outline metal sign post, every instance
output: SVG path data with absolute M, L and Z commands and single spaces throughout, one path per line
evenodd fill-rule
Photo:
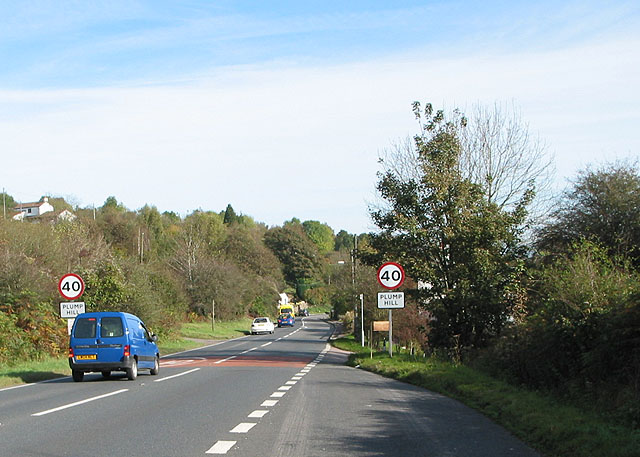
M 388 315 L 389 325 L 389 354 L 391 358 L 393 356 L 393 352 L 392 325 L 392 309 L 389 309 Z

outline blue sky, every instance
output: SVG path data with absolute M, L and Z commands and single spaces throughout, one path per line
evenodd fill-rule
M 555 159 L 558 190 L 581 169 L 613 160 L 638 158 L 640 145 L 640 5 L 636 2 L 595 2 L 345 1 L 282 2 L 200 1 L 74 1 L 0 1 L 0 146 L 0 185 L 17 200 L 32 201 L 45 194 L 65 197 L 80 206 L 101 205 L 110 194 L 133 210 L 149 204 L 185 215 L 196 209 L 220 211 L 230 202 L 237 211 L 273 226 L 293 217 L 325 221 L 335 230 L 372 231 L 367 208 L 374 200 L 378 155 L 396 142 L 417 132 L 410 105 L 413 100 L 430 101 L 437 107 L 468 109 L 472 104 L 515 103 L 533 133 L 539 135 Z

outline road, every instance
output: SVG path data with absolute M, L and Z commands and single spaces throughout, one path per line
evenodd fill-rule
M 98 374 L 88 374 L 81 384 L 66 378 L 0 390 L 0 456 L 41 457 L 88 457 L 122 455 L 177 457 L 219 455 L 236 457 L 273 456 L 539 456 L 535 452 L 483 416 L 455 401 L 421 389 L 344 365 L 347 355 L 326 344 L 333 328 L 317 315 L 296 322 L 296 327 L 277 329 L 274 334 L 247 336 L 180 354 L 163 357 L 159 376 L 151 376 L 142 371 L 134 382 L 116 374 L 109 380 Z

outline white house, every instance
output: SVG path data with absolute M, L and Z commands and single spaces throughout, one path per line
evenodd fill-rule
M 21 203 L 17 205 L 14 209 L 18 213 L 12 217 L 15 220 L 22 220 L 26 217 L 34 217 L 39 216 L 45 213 L 54 211 L 53 207 L 48 201 L 48 197 L 45 196 L 40 199 L 40 201 L 32 203 Z

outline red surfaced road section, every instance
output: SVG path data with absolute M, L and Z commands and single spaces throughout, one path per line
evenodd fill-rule
M 196 357 L 190 358 L 186 357 L 166 358 L 161 360 L 161 367 L 213 367 L 236 366 L 284 367 L 303 367 L 314 359 L 307 357 L 283 356 L 262 356 L 240 355 L 229 360 L 224 360 L 228 357 Z

